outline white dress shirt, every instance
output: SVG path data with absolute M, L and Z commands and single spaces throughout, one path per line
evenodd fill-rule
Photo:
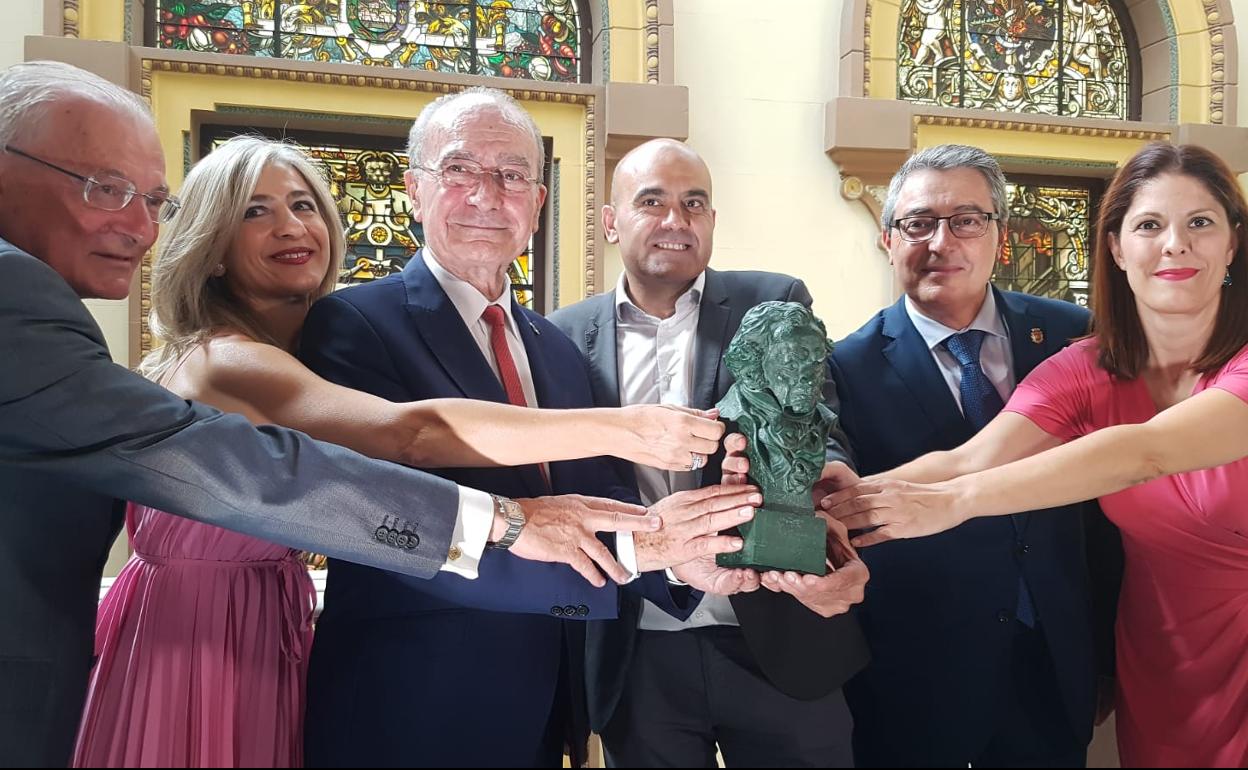
M 502 294 L 492 301 L 486 299 L 476 288 L 446 271 L 427 247 L 422 252 L 425 263 L 460 315 L 485 359 L 498 377 L 498 366 L 490 345 L 490 328 L 481 316 L 489 304 L 499 305 L 505 313 L 507 342 L 518 372 L 526 400 L 531 407 L 537 404 L 531 369 L 512 311 L 510 282 L 505 276 Z M 486 546 L 494 518 L 494 504 L 489 494 L 474 489 L 459 486 L 459 514 L 451 540 L 451 554 L 458 553 L 458 557 L 449 559 L 442 569 L 473 580 L 477 577 L 480 560 Z
M 674 315 L 663 320 L 650 315 L 634 304 L 628 294 L 626 275 L 622 274 L 616 288 L 617 366 L 620 406 L 637 404 L 666 404 L 688 407 L 692 398 L 696 337 L 705 278 L 704 272 L 686 292 L 677 299 Z M 644 601 L 639 627 L 645 630 L 673 631 L 715 625 L 739 625 L 728 598 L 707 593 L 687 621 L 679 621 L 648 600 Z M 701 472 L 665 471 L 636 464 L 635 472 L 643 504 L 648 506 L 675 492 L 699 487 Z M 621 562 L 626 557 L 621 548 Z
M 984 331 L 985 335 L 980 353 L 981 367 L 1000 395 L 1003 403 L 1007 402 L 1016 385 L 1012 354 L 1006 323 L 998 311 L 993 292 L 989 289 L 978 313 L 971 323 L 964 329 L 952 329 L 924 315 L 912 301 L 909 296 L 905 296 L 905 307 L 910 319 L 927 345 L 960 409 L 962 409 L 960 388 L 961 380 L 961 367 L 954 356 L 946 350 L 942 344 L 949 336 L 973 329 Z

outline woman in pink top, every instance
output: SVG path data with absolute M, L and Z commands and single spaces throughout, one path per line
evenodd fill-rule
M 1094 335 L 1045 361 L 1018 387 L 1002 413 L 962 448 L 925 457 L 837 492 L 823 502 L 850 529 L 877 528 L 854 539 L 858 546 L 944 531 L 969 518 L 1045 508 L 1095 498 L 1123 533 L 1126 567 L 1117 623 L 1117 729 L 1122 766 L 1248 766 L 1248 419 L 1248 208 L 1234 176 L 1220 159 L 1200 147 L 1157 144 L 1144 148 L 1119 171 L 1104 198 L 1098 223 L 1093 278 Z
M 715 452 L 723 427 L 711 418 L 661 406 L 574 410 L 535 410 L 488 402 L 446 399 L 400 405 L 328 383 L 307 370 L 291 354 L 310 303 L 332 290 L 346 246 L 334 201 L 314 167 L 295 146 L 241 136 L 226 143 L 197 164 L 183 185 L 184 203 L 157 258 L 153 278 L 154 326 L 166 344 L 143 361 L 142 372 L 179 394 L 264 423 L 286 425 L 370 455 L 422 467 L 514 465 L 608 455 L 672 470 L 688 470 L 691 454 Z M 134 553 L 100 606 L 94 668 L 74 759 L 74 766 L 284 767 L 301 765 L 304 680 L 316 592 L 296 553 L 288 548 L 133 504 L 126 513 Z M 706 508 L 735 510 L 747 502 L 739 490 L 729 490 Z M 691 501 L 699 492 L 670 497 Z

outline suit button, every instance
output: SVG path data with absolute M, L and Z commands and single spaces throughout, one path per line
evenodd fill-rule
M 379 526 L 375 532 L 375 538 L 380 542 L 385 543 L 390 533 L 390 528 L 383 526 Z
M 559 606 L 552 606 L 550 613 L 554 616 L 558 617 L 563 615 L 563 608 Z
M 461 549 L 456 546 L 451 546 L 448 551 L 448 561 L 455 561 L 459 559 L 462 555 Z
M 570 617 L 576 617 L 578 609 L 575 605 L 568 605 L 563 608 L 563 615 Z
M 395 541 L 395 545 L 400 548 L 406 549 L 408 542 L 408 537 L 406 532 L 401 532 L 396 535 Z
M 584 617 L 588 615 L 590 610 L 589 610 L 588 606 L 582 604 L 577 607 L 576 615 Z
M 1012 618 L 1012 613 L 1007 610 L 1000 610 L 997 614 L 997 618 L 998 622 L 1003 623 L 1008 623 Z
M 412 531 L 406 531 L 405 533 L 407 537 L 407 549 L 410 550 L 414 549 L 419 545 L 420 539 L 416 533 Z
M 387 535 L 386 540 L 387 543 L 392 546 L 398 546 L 398 541 L 399 533 L 393 530 L 390 530 Z

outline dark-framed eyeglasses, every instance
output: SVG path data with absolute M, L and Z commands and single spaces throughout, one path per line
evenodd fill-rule
M 440 168 L 434 168 L 418 165 L 413 167 L 439 177 L 444 185 L 451 188 L 476 188 L 488 175 L 507 193 L 522 193 L 530 191 L 539 179 L 527 176 L 521 169 L 500 167 L 486 168 L 474 162 L 465 160 L 452 160 L 442 164 Z
M 149 217 L 155 223 L 168 223 L 181 207 L 182 203 L 176 196 L 163 191 L 140 193 L 133 182 L 121 176 L 102 172 L 87 176 L 82 175 L 9 145 L 4 150 L 37 163 L 83 182 L 83 199 L 89 206 L 108 211 L 121 211 L 138 195 L 144 199 Z
M 982 237 L 987 231 L 989 223 L 1000 219 L 1000 214 L 992 212 L 968 211 L 941 217 L 926 215 L 912 216 L 895 219 L 891 225 L 899 231 L 904 240 L 911 242 L 926 242 L 934 236 L 942 221 L 946 221 L 952 234 L 956 237 L 965 239 Z

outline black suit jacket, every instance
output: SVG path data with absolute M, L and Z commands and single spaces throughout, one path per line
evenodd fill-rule
M 1091 737 L 1097 667 L 1094 638 L 1111 639 L 1112 608 L 1095 611 L 1085 551 L 1085 520 L 1103 518 L 1094 503 L 1018 515 L 1020 535 L 1008 517 L 978 518 L 933 537 L 885 543 L 860 550 L 872 573 L 858 616 L 872 649 L 873 663 L 845 688 L 855 719 L 855 756 L 860 766 L 921 765 L 975 756 L 983 749 L 995 722 L 997 682 L 1008 665 L 1014 631 L 1019 574 L 1024 572 L 1052 655 L 1066 712 L 1077 738 L 1085 744 Z M 859 330 L 836 345 L 831 357 L 843 411 L 842 418 L 863 475 L 886 471 L 929 452 L 955 448 L 973 435 L 924 340 L 906 314 L 903 299 L 875 316 Z M 1008 326 L 1016 378 L 1020 382 L 1037 364 L 1088 331 L 1089 313 L 1073 304 L 1015 293 L 996 292 L 997 306 Z
M 814 699 L 830 693 L 865 665 L 869 655 L 856 621 L 848 614 L 824 620 L 789 595 L 761 590 L 730 597 L 744 636 L 762 671 L 778 689 L 798 699 Z M 692 407 L 708 409 L 724 396 L 734 380 L 721 359 L 747 310 L 770 299 L 799 302 L 809 307 L 812 300 L 807 288 L 798 278 L 772 273 L 749 271 L 721 272 L 707 269 L 696 335 Z M 614 712 L 627 677 L 642 605 L 636 597 L 621 598 L 619 619 L 588 624 L 587 681 L 591 727 L 600 732 Z M 572 339 L 589 360 L 595 404 L 605 407 L 619 407 L 619 397 L 615 305 L 615 291 L 554 312 L 549 319 Z M 711 457 L 701 476 L 704 486 L 720 481 L 723 450 Z M 838 448 L 844 445 L 844 434 L 834 427 L 829 459 L 850 460 Z M 825 387 L 825 403 L 838 413 L 835 387 L 829 380 Z M 617 460 L 623 477 L 634 479 L 632 464 Z

